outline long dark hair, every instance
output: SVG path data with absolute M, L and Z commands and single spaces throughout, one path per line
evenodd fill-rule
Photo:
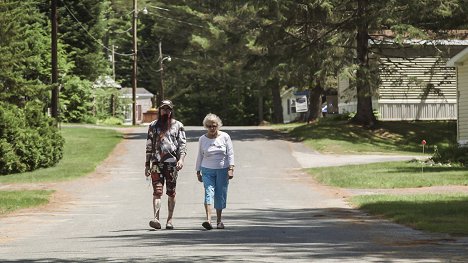
M 173 118 L 174 120 L 174 113 L 172 109 L 171 110 L 166 121 L 163 120 L 161 113 L 161 109 L 159 107 L 158 112 L 158 120 L 156 124 L 156 128 L 160 128 L 163 134 L 171 128 L 172 120 Z

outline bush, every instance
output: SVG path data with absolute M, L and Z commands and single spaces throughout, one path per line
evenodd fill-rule
M 457 145 L 452 144 L 448 147 L 439 149 L 435 148 L 434 154 L 431 158 L 434 162 L 439 163 L 452 163 L 459 164 L 464 166 L 468 166 L 468 147 L 460 147 Z
M 43 168 L 53 166 L 62 158 L 64 141 L 57 128 L 55 127 L 53 119 L 43 114 L 41 104 L 30 102 L 22 109 L 11 104 L 0 102 L 0 174 L 4 175 L 7 174 L 31 171 L 39 168 Z
M 113 117 L 109 117 L 104 120 L 100 122 L 101 124 L 108 125 L 123 125 L 123 120 L 119 118 Z

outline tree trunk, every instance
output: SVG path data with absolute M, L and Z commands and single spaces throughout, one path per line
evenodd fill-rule
M 358 67 L 356 75 L 357 101 L 357 111 L 355 116 L 353 117 L 352 122 L 362 125 L 371 126 L 371 127 L 375 125 L 377 120 L 373 113 L 371 87 L 369 79 L 368 47 L 368 30 L 367 13 L 368 0 L 358 0 L 358 12 L 357 47 L 357 53 Z
M 258 100 L 258 120 L 259 124 L 262 124 L 264 120 L 263 99 L 263 93 L 262 95 L 260 91 L 259 93 Z
M 267 84 L 271 90 L 272 94 L 273 102 L 273 117 L 272 122 L 275 123 L 283 123 L 283 112 L 280 94 L 279 80 L 276 78 L 273 79 L 268 81 Z
M 309 98 L 309 116 L 308 120 L 309 122 L 313 122 L 322 116 L 321 115 L 322 96 L 324 89 L 319 82 L 311 91 Z

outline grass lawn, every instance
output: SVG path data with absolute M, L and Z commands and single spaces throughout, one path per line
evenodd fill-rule
M 410 195 L 406 196 L 384 195 L 360 196 L 352 198 L 351 202 L 359 208 L 372 214 L 388 218 L 397 223 L 406 225 L 416 229 L 433 232 L 446 233 L 457 236 L 468 236 L 468 226 L 467 222 L 468 214 L 468 195 L 454 194 L 447 195 L 425 194 L 419 195 Z
M 14 211 L 19 209 L 32 207 L 45 204 L 49 202 L 49 198 L 54 191 L 36 190 L 32 190 L 30 191 L 0 191 L 0 216 Z
M 323 184 L 345 188 L 403 188 L 432 186 L 449 185 L 468 185 L 468 169 L 463 167 L 435 166 L 422 165 L 420 162 L 387 162 L 385 163 L 378 163 L 330 167 L 311 168 L 307 170 L 316 180 Z
M 122 134 L 116 131 L 107 129 L 98 129 L 79 127 L 66 127 L 61 129 L 62 134 L 65 139 L 64 154 L 62 159 L 56 166 L 37 170 L 30 172 L 0 176 L 0 183 L 25 183 L 44 182 L 61 181 L 76 178 L 87 174 L 95 170 L 98 164 L 108 157 L 110 153 L 114 148 L 122 139 Z
M 456 121 L 380 122 L 375 129 L 367 129 L 341 121 L 325 118 L 314 124 L 299 124 L 277 125 L 276 128 L 287 133 L 296 140 L 304 142 L 308 146 L 322 153 L 339 154 L 373 154 L 377 153 L 390 154 L 422 154 L 421 140 L 427 140 L 425 154 L 432 154 L 436 145 L 440 150 L 456 142 Z M 420 230 L 458 235 L 468 236 L 468 194 L 431 194 L 409 195 L 363 195 L 352 197 L 349 201 L 358 208 L 368 212 Z M 389 162 L 347 166 L 314 168 L 306 170 L 322 184 L 345 188 L 400 188 L 451 185 L 468 185 L 468 169 L 460 166 L 429 166 L 416 162 Z
M 54 167 L 42 169 L 30 172 L 0 176 L 0 183 L 24 183 L 47 182 L 53 182 L 73 179 L 82 176 L 94 171 L 98 164 L 108 157 L 111 152 L 122 139 L 122 135 L 118 132 L 113 130 L 76 127 L 66 127 L 61 130 L 65 139 L 64 154 L 63 159 Z M 0 191 L 0 215 L 10 213 L 16 210 L 40 205 L 48 203 L 53 190 L 48 191 L 40 190 L 20 190 L 16 191 Z
M 422 149 L 421 140 L 427 140 L 426 151 L 432 153 L 433 151 L 433 146 L 446 147 L 452 142 L 456 142 L 456 121 L 410 121 L 381 122 L 373 129 L 366 129 L 356 125 L 350 124 L 346 121 L 336 120 L 332 118 L 322 118 L 319 122 L 312 124 L 297 124 L 275 125 L 276 129 L 286 132 L 295 139 L 303 142 L 308 146 L 322 153 L 351 154 L 359 153 L 363 154 L 368 153 L 406 154 L 411 153 L 422 153 Z

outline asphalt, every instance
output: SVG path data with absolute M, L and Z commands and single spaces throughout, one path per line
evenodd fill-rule
M 151 202 L 151 190 L 143 174 L 146 127 L 126 129 L 125 140 L 117 146 L 112 155 L 89 176 L 71 182 L 53 185 L 57 192 L 50 206 L 20 212 L 0 219 L 0 262 L 285 262 L 468 262 L 468 239 L 423 232 L 368 215 L 351 207 L 344 196 L 334 189 L 318 185 L 304 172 L 303 168 L 327 165 L 407 159 L 412 156 L 341 156 L 321 155 L 309 150 L 300 143 L 289 141 L 279 134 L 261 127 L 222 127 L 232 136 L 236 154 L 235 178 L 229 184 L 228 207 L 224 212 L 224 222 L 227 229 L 206 231 L 201 226 L 204 217 L 202 185 L 195 179 L 195 163 L 198 137 L 205 131 L 200 127 L 187 127 L 188 142 L 188 154 L 185 165 L 179 176 L 177 190 L 177 203 L 174 222 L 175 230 L 151 230 L 148 225 L 152 213 Z M 165 201 L 160 219 L 165 220 L 167 207 Z

